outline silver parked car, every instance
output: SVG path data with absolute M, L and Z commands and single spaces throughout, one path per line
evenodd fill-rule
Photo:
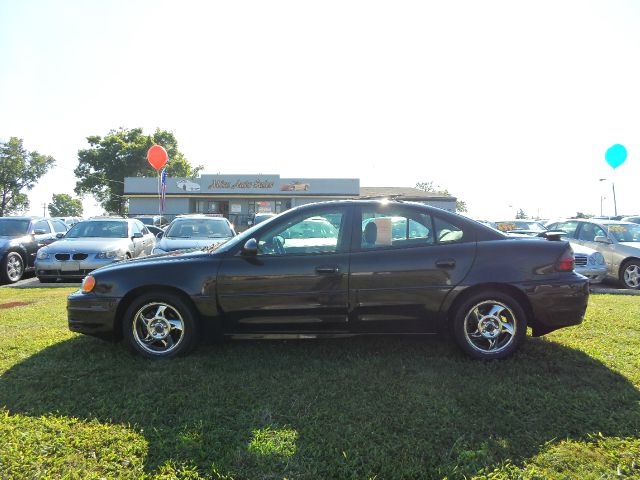
M 150 255 L 155 245 L 155 236 L 139 221 L 134 219 L 116 218 L 97 218 L 77 223 L 67 232 L 61 240 L 39 250 L 35 262 L 36 275 L 42 283 L 52 282 L 59 278 L 81 279 L 94 269 L 121 260 Z
M 222 243 L 236 235 L 232 225 L 226 218 L 219 216 L 208 216 L 204 214 L 179 215 L 169 224 L 164 233 L 158 234 L 158 241 L 152 253 L 159 254 L 178 250 L 207 247 Z
M 614 220 L 598 219 L 569 219 L 551 222 L 546 226 L 552 230 L 561 230 L 565 232 L 568 240 L 599 251 L 604 257 L 607 268 L 608 277 L 619 281 L 625 288 L 634 289 L 640 289 L 640 225 L 634 223 Z

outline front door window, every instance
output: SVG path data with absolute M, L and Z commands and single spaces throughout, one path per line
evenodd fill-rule
M 299 216 L 284 224 L 280 224 L 258 237 L 258 255 L 290 255 L 334 253 L 338 251 L 344 228 L 344 215 L 343 210 L 325 210 L 317 214 L 307 214 Z

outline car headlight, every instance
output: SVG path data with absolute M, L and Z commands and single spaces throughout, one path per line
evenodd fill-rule
M 37 259 L 42 260 L 49 258 L 49 254 L 47 250 L 43 248 L 39 250 L 37 254 Z
M 120 257 L 124 256 L 120 250 L 110 250 L 108 251 L 99 252 L 96 256 L 96 258 L 101 259 L 111 259 Z
M 599 252 L 596 252 L 591 255 L 590 255 L 588 260 L 589 264 L 598 265 L 603 265 L 605 264 L 605 260 L 603 255 Z

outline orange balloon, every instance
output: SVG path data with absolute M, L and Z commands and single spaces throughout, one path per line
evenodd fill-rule
M 158 145 L 154 145 L 148 150 L 147 154 L 147 158 L 149 163 L 154 169 L 159 170 L 167 163 L 168 158 L 168 154 L 166 150 L 162 146 Z

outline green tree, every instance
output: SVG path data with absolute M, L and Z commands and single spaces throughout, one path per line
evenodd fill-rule
M 29 206 L 29 200 L 23 190 L 31 190 L 37 182 L 55 163 L 55 159 L 50 156 L 42 155 L 35 151 L 29 152 L 23 147 L 23 140 L 16 137 L 11 137 L 8 142 L 0 142 L 0 217 L 26 210 Z
M 516 216 L 516 219 L 527 219 L 528 217 L 524 211 L 523 209 L 518 209 Z
M 146 157 L 148 149 L 155 144 L 161 145 L 167 150 L 169 159 L 166 166 L 168 176 L 190 177 L 196 176 L 203 166 L 192 167 L 178 148 L 178 143 L 172 132 L 157 129 L 153 135 L 144 135 L 141 128 L 127 129 L 121 128 L 109 132 L 105 137 L 95 136 L 87 137 L 89 148 L 78 151 L 78 165 L 74 172 L 77 179 L 75 190 L 77 195 L 93 194 L 107 212 L 124 214 L 126 209 L 124 194 L 124 177 L 149 176 L 153 177 L 159 175 L 148 162 Z
M 422 191 L 428 192 L 439 193 L 445 196 L 452 196 L 447 189 L 442 190 L 440 186 L 434 188 L 433 182 L 417 182 L 415 188 Z M 466 202 L 456 199 L 456 212 L 467 212 Z
M 81 216 L 83 212 L 83 208 L 81 200 L 73 198 L 67 194 L 52 194 L 52 202 L 48 204 L 49 214 L 54 217 L 61 216 Z

